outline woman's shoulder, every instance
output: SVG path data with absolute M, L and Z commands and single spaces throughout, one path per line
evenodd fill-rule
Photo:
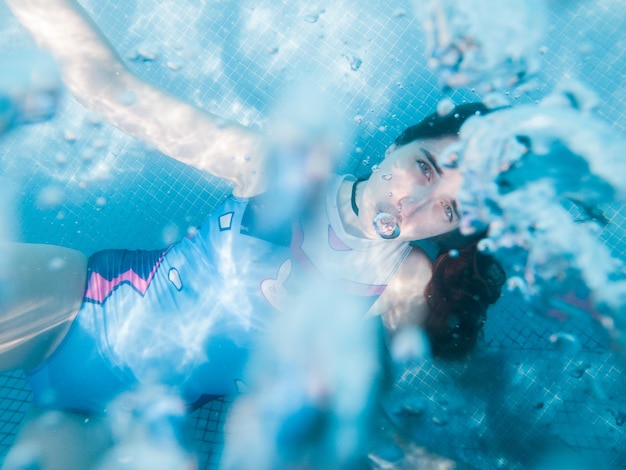
M 382 315 L 384 324 L 393 331 L 404 324 L 420 324 L 427 314 L 428 310 L 424 295 L 424 291 L 431 277 L 432 264 L 427 254 L 419 248 L 413 247 L 391 279 L 381 295 L 370 311 L 368 315 Z

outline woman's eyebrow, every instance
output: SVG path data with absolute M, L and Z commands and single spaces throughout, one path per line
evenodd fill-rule
M 460 218 L 460 216 L 458 210 L 458 204 L 456 200 L 454 199 L 451 200 L 452 209 L 456 216 L 456 219 L 459 220 Z
M 420 149 L 424 154 L 427 159 L 434 169 L 439 176 L 443 176 L 443 172 L 441 168 L 436 161 L 436 160 L 432 154 L 426 149 L 422 147 Z

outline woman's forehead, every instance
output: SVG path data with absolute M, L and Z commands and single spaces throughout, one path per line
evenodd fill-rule
M 458 141 L 458 136 L 444 136 L 444 137 L 424 139 L 419 139 L 412 142 L 405 146 L 411 146 L 416 149 L 425 148 L 436 157 L 438 158 L 443 151 L 450 145 Z

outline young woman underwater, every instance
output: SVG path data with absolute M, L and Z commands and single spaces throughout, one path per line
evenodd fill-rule
M 3 297 L 0 318 L 3 328 L 0 363 L 3 369 L 26 368 L 35 403 L 40 406 L 90 412 L 101 412 L 115 395 L 144 383 L 162 383 L 176 388 L 187 403 L 195 403 L 205 395 L 236 394 L 246 359 L 267 318 L 285 307 L 283 293 L 311 274 L 360 299 L 363 311 L 383 315 L 391 330 L 409 321 L 423 324 L 433 340 L 434 352 L 465 351 L 474 344 L 488 305 L 496 301 L 503 279 L 495 261 L 477 251 L 475 244 L 459 250 L 459 257 L 444 253 L 436 262 L 433 276 L 429 256 L 409 243 L 456 231 L 460 222 L 455 195 L 462 181 L 457 169 L 441 167 L 436 158 L 455 139 L 462 123 L 471 116 L 489 111 L 481 104 L 459 106 L 446 117 L 434 114 L 406 130 L 387 151 L 376 176 L 360 182 L 350 175 L 332 177 L 298 218 L 268 225 L 273 209 L 267 202 L 271 194 L 267 166 L 268 153 L 262 136 L 179 101 L 135 78 L 126 68 L 73 0 L 8 0 L 10 9 L 41 46 L 51 51 L 62 67 L 65 83 L 80 102 L 117 127 L 171 157 L 233 183 L 233 195 L 217 208 L 196 234 L 160 251 L 107 250 L 89 257 L 65 248 L 40 245 L 14 245 L 9 248 L 15 274 Z M 381 236 L 372 221 L 391 205 L 398 230 L 391 236 Z M 120 103 L 120 96 L 133 96 L 132 103 Z M 50 260 L 63 260 L 49 270 Z M 453 278 L 455 295 L 448 295 Z

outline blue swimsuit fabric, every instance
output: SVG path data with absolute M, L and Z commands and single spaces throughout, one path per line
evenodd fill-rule
M 90 412 L 103 412 L 114 397 L 139 385 L 159 384 L 173 387 L 187 403 L 192 404 L 211 396 L 238 393 L 244 380 L 244 367 L 251 350 L 270 319 L 280 310 L 280 294 L 298 275 L 299 270 L 310 270 L 313 265 L 306 252 L 307 230 L 287 220 L 268 223 L 264 198 L 260 197 L 248 199 L 230 197 L 218 208 L 195 234 L 166 249 L 153 251 L 107 250 L 93 254 L 89 262 L 87 283 L 83 304 L 66 338 L 53 354 L 35 369 L 27 372 L 35 403 L 39 406 Z M 384 289 L 384 282 L 370 282 L 363 277 L 377 270 L 366 267 L 346 271 L 362 277 L 356 280 L 340 279 L 348 291 L 364 299 L 364 313 Z M 328 219 L 324 219 L 319 233 L 329 234 L 325 249 L 335 256 L 353 256 L 360 260 L 363 256 L 339 240 Z M 373 263 L 387 262 L 392 256 L 384 252 Z M 403 257 L 403 247 L 398 247 L 398 261 Z

